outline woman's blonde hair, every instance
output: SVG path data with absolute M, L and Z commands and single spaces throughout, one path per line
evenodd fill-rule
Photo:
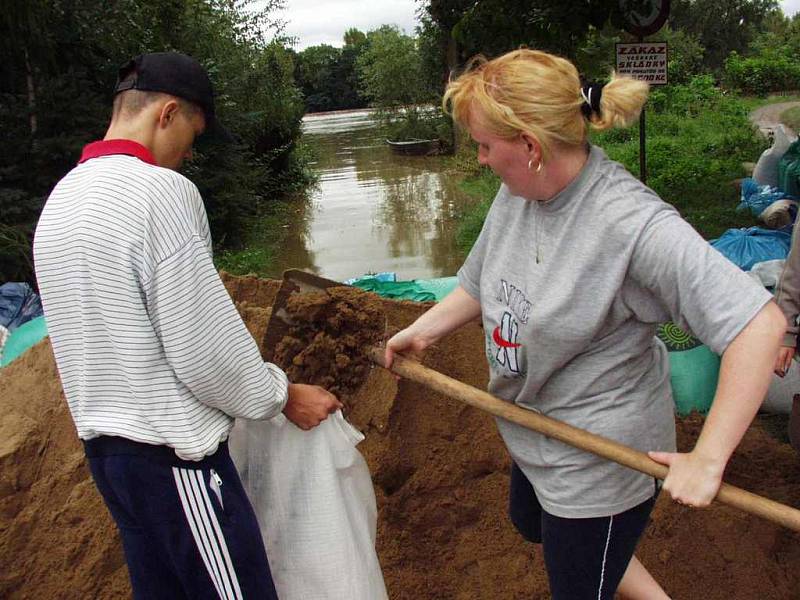
M 585 101 L 581 93 L 581 84 L 577 70 L 569 60 L 540 51 L 520 48 L 490 61 L 480 56 L 471 60 L 465 73 L 449 83 L 443 97 L 443 108 L 461 126 L 468 128 L 476 110 L 480 114 L 481 124 L 493 134 L 506 139 L 511 139 L 523 133 L 530 135 L 541 144 L 545 160 L 555 145 L 580 145 L 586 142 L 586 119 L 581 108 Z M 597 130 L 627 126 L 637 119 L 648 94 L 647 83 L 612 74 L 611 79 L 603 88 L 598 112 L 593 111 L 587 121 Z

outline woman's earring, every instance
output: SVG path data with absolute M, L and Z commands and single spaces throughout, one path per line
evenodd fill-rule
M 536 171 L 537 173 L 541 172 L 542 168 L 542 161 L 540 160 L 537 166 Z M 530 166 L 529 167 L 530 169 Z
M 531 170 L 532 168 L 532 159 L 529 159 L 528 164 L 528 170 Z

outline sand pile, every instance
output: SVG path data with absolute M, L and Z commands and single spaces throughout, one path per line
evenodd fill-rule
M 505 515 L 508 459 L 490 417 L 406 380 L 397 382 L 379 367 L 364 367 L 364 383 L 346 397 L 350 420 L 367 435 L 360 447 L 369 464 L 379 505 L 378 549 L 390 597 L 400 599 L 484 599 L 545 598 L 549 595 L 540 552 L 514 533 Z M 112 523 L 88 476 L 59 385 L 48 341 L 43 342 L 0 374 L 0 598 L 121 598 L 128 593 L 124 563 Z M 800 536 L 722 505 L 696 512 L 660 499 L 639 555 L 674 598 L 731 599 L 800 599 Z M 759 419 L 747 434 L 725 477 L 729 482 L 795 506 L 800 506 L 800 460 L 767 419 Z M 427 352 L 425 365 L 481 388 L 486 379 L 482 329 L 472 323 Z M 343 356 L 387 332 L 406 325 L 426 308 L 420 304 L 380 300 L 365 294 L 347 299 L 355 318 L 379 331 L 355 331 Z M 229 278 L 226 282 L 256 339 L 261 340 L 276 282 Z M 315 352 L 310 342 L 315 365 L 327 364 L 322 377 L 335 377 L 352 370 L 352 362 Z M 680 444 L 691 446 L 703 421 L 695 417 L 679 421 Z M 328 314 L 326 301 L 316 300 L 315 315 Z M 383 321 L 374 321 L 376 307 L 382 308 Z M 298 354 L 287 353 L 282 359 L 293 362 Z M 293 375 L 301 379 L 306 372 L 300 367 Z

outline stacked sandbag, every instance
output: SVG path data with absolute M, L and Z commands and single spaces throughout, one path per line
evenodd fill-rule
M 773 145 L 762 153 L 753 171 L 753 178 L 757 181 L 759 185 L 767 185 L 775 188 L 779 187 L 779 176 L 778 174 L 780 161 L 790 146 L 797 139 L 789 137 L 783 125 L 778 125 L 774 131 L 773 140 Z
M 670 380 L 676 411 L 681 415 L 686 415 L 692 412 L 707 413 L 711 406 L 716 390 L 721 358 L 699 340 L 681 329 L 673 323 L 669 322 L 659 325 L 656 336 L 666 345 L 669 352 L 670 370 Z

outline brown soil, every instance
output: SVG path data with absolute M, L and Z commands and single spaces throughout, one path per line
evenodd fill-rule
M 406 380 L 398 382 L 384 370 L 372 366 L 363 372 L 364 382 L 347 396 L 350 420 L 367 435 L 360 447 L 372 472 L 379 507 L 378 550 L 391 599 L 486 599 L 547 598 L 549 594 L 540 551 L 517 536 L 505 516 L 508 458 L 490 417 Z M 88 475 L 59 384 L 48 341 L 43 341 L 0 374 L 0 598 L 121 598 L 129 594 L 126 571 L 114 527 Z M 638 556 L 675 599 L 800 599 L 800 535 L 720 504 L 705 510 L 683 509 L 661 496 Z M 800 506 L 800 459 L 785 441 L 784 422 L 758 417 L 735 455 L 725 478 L 731 483 L 791 505 Z M 426 308 L 416 303 L 387 301 L 365 294 L 345 299 L 353 313 L 338 326 L 355 337 L 342 353 L 351 361 L 337 360 L 327 338 L 321 344 L 329 355 L 311 353 L 315 376 L 341 378 L 354 369 L 351 354 L 389 331 L 409 323 Z M 473 322 L 425 353 L 425 365 L 477 387 L 484 387 L 487 375 L 483 351 L 483 331 Z M 262 339 L 269 302 L 278 285 L 228 279 L 227 284 L 256 339 Z M 695 415 L 678 423 L 680 445 L 689 448 L 703 423 Z M 344 300 L 313 300 L 310 310 L 326 317 L 328 305 Z M 301 368 L 295 374 L 298 378 L 312 372 Z M 363 323 L 375 330 L 363 333 Z
M 277 344 L 273 360 L 284 369 L 291 381 L 320 385 L 340 397 L 349 409 L 351 395 L 360 388 L 365 379 L 371 364 L 364 354 L 364 347 L 378 343 L 383 339 L 386 322 L 381 301 L 377 296 L 364 293 L 356 287 L 332 287 L 323 292 L 290 295 L 286 303 L 286 312 L 292 323 L 287 335 Z

